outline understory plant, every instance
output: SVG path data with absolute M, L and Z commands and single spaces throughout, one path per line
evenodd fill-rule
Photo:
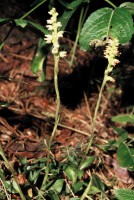
M 51 50 L 54 57 L 54 83 L 56 95 L 56 104 L 57 102 L 56 108 L 55 119 L 55 123 L 54 125 L 52 134 L 51 134 L 49 143 L 48 148 L 47 163 L 47 167 L 45 172 L 45 176 L 42 184 L 41 189 L 44 187 L 45 187 L 47 179 L 48 179 L 49 169 L 49 164 L 52 141 L 53 141 L 54 137 L 59 121 L 60 100 L 60 97 L 58 85 L 58 65 L 60 57 L 62 58 L 66 56 L 66 52 L 64 51 L 60 51 L 59 48 L 60 47 L 59 42 L 59 38 L 62 37 L 63 37 L 63 31 L 59 31 L 59 28 L 62 26 L 60 21 L 59 23 L 57 20 L 58 13 L 57 13 L 55 8 L 52 8 L 49 12 L 49 13 L 51 16 L 51 17 L 47 22 L 48 25 L 46 26 L 50 32 L 50 34 L 45 35 L 45 37 L 46 43 L 51 44 L 52 42 L 52 50 Z
M 75 0 L 70 3 L 59 0 L 58 2 L 62 4 L 65 8 L 64 12 L 59 17 L 55 7 L 54 1 L 50 2 L 49 7 L 52 7 L 48 13 L 52 16 L 47 21 L 46 28 L 29 20 L 24 19 L 32 12 L 48 0 L 43 0 L 38 2 L 33 9 L 18 19 L 0 19 L 0 23 L 6 23 L 11 22 L 22 28 L 31 27 L 36 29 L 42 33 L 44 37 L 39 40 L 36 54 L 31 65 L 32 72 L 39 75 L 39 81 L 44 80 L 45 76 L 43 69 L 43 64 L 50 50 L 54 57 L 54 83 L 56 95 L 56 106 L 55 121 L 54 125 L 47 148 L 48 148 L 48 153 L 46 158 L 35 159 L 30 165 L 26 159 L 20 159 L 21 166 L 18 170 L 18 174 L 27 174 L 27 181 L 21 188 L 18 182 L 17 176 L 12 167 L 8 162 L 4 154 L 2 147 L 0 147 L 0 154 L 4 161 L 6 166 L 14 178 L 14 185 L 9 181 L 7 181 L 4 175 L 4 171 L 0 169 L 0 176 L 8 192 L 19 193 L 22 200 L 29 199 L 34 199 L 34 196 L 37 200 L 44 199 L 54 199 L 59 200 L 61 195 L 64 199 L 67 194 L 70 200 L 75 200 L 94 199 L 94 194 L 97 198 L 104 199 L 109 199 L 108 195 L 105 192 L 106 188 L 104 184 L 97 175 L 93 174 L 90 168 L 97 159 L 98 158 L 90 153 L 91 148 L 94 144 L 96 121 L 100 106 L 101 98 L 106 85 L 108 81 L 112 82 L 114 84 L 116 80 L 112 77 L 112 72 L 114 68 L 119 62 L 119 58 L 120 54 L 119 50 L 119 46 L 130 41 L 134 32 L 134 29 L 132 16 L 134 13 L 134 3 L 126 2 L 117 7 L 113 3 L 108 0 L 106 0 L 112 8 L 108 7 L 101 8 L 90 14 L 85 23 L 84 24 L 82 19 L 80 17 L 80 29 L 82 23 L 83 27 L 77 35 L 75 46 L 78 42 L 80 47 L 80 48 L 87 52 L 93 45 L 96 48 L 100 46 L 105 49 L 103 53 L 108 62 L 108 64 L 105 70 L 103 79 L 96 105 L 91 122 L 92 128 L 88 144 L 86 148 L 84 148 L 84 153 L 79 150 L 76 154 L 74 149 L 69 148 L 66 161 L 62 163 L 55 161 L 51 154 L 51 147 L 60 118 L 60 97 L 58 85 L 58 67 L 59 59 L 66 57 L 66 51 L 60 51 L 59 37 L 63 37 L 64 31 L 75 11 L 82 5 L 84 10 L 85 4 L 90 5 L 90 0 Z M 134 162 L 132 145 L 132 141 L 127 142 L 128 138 L 128 134 L 122 129 L 115 128 L 119 136 L 119 141 L 115 141 L 114 146 L 116 146 L 118 160 L 120 165 L 132 171 L 134 170 Z M 131 190 L 115 190 L 115 195 L 119 200 L 123 198 L 126 200 L 130 200 L 130 196 L 134 195 Z M 133 113 L 131 116 L 117 116 L 111 120 L 118 122 L 118 120 L 128 120 L 129 123 L 134 123 Z M 109 141 L 108 144 L 103 148 L 104 152 L 113 147 Z M 43 54 L 42 47 L 46 48 L 46 54 Z M 7 36 L 1 44 L 1 48 L 7 38 Z M 24 190 L 28 191 L 27 195 L 23 194 Z M 127 163 L 126 157 L 129 158 L 129 162 Z M 11 188 L 10 184 L 12 184 L 13 190 Z M 85 175 L 89 178 L 84 178 Z M 71 62 L 72 64 L 73 56 Z

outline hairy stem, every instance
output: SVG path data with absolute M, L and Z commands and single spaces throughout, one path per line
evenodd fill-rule
M 85 156 L 83 157 L 82 161 L 82 163 L 85 158 L 89 150 L 93 143 L 94 138 L 94 134 L 95 124 L 97 116 L 99 109 L 102 96 L 103 91 L 106 84 L 109 71 L 109 70 L 111 66 L 109 63 L 104 73 L 104 77 L 101 87 L 99 94 L 99 95 L 95 109 L 93 118 L 92 123 L 92 129 L 91 133 L 90 140 L 87 147 L 85 152 Z M 81 200 L 83 200 L 86 196 L 88 194 L 89 190 L 91 187 L 92 181 L 90 181 L 81 198 Z
M 56 132 L 59 120 L 59 116 L 60 104 L 60 96 L 58 86 L 58 69 L 59 55 L 54 55 L 54 83 L 56 95 L 56 104 L 57 102 L 56 109 L 55 118 L 55 122 L 52 133 L 50 137 L 49 146 L 48 144 L 48 149 L 47 162 L 45 174 L 44 179 L 42 183 L 41 189 L 44 189 L 46 187 L 47 179 L 48 181 L 49 170 L 50 172 L 49 164 L 51 152 L 51 146 L 55 133 Z

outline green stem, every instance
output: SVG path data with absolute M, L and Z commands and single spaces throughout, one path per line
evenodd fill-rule
M 115 4 L 114 4 L 109 0 L 103 0 L 105 1 L 109 4 L 114 8 L 116 8 Z
M 4 43 L 7 39 L 11 33 L 14 27 L 14 25 L 12 25 L 5 37 L 0 46 L 0 49 L 3 47 Z
M 44 0 L 39 3 L 29 11 L 23 15 L 20 19 L 23 19 L 33 12 L 35 10 L 45 2 L 47 1 L 45 0 Z
M 99 109 L 102 96 L 102 95 L 105 85 L 106 84 L 109 71 L 109 69 L 111 66 L 109 63 L 106 69 L 105 69 L 103 81 L 101 87 L 98 98 L 94 113 L 93 119 L 91 124 L 92 126 L 91 134 L 90 139 L 90 140 L 87 147 L 85 152 L 85 156 L 86 156 L 89 150 L 93 143 L 94 135 L 95 124 L 97 116 Z
M 50 154 L 51 150 L 51 146 L 55 133 L 56 132 L 59 120 L 59 116 L 60 104 L 60 96 L 58 86 L 58 69 L 59 55 L 54 55 L 54 83 L 56 95 L 56 99 L 57 103 L 55 117 L 55 122 L 52 133 L 50 137 L 49 146 L 48 144 L 48 149 L 47 162 L 45 174 L 44 179 L 42 183 L 41 189 L 44 189 L 46 185 L 48 178 L 50 167 L 49 169 L 49 164 L 51 153 Z
M 84 22 L 85 17 L 88 9 L 88 7 L 87 7 L 85 12 L 84 13 L 84 8 L 81 9 L 81 10 L 78 26 L 77 33 L 74 45 L 72 50 L 72 54 L 70 63 L 70 67 L 72 67 L 74 59 L 77 46 L 80 34 L 81 28 Z
M 111 67 L 111 66 L 109 63 L 104 73 L 104 77 L 101 87 L 99 94 L 99 95 L 95 109 L 94 114 L 94 116 L 92 122 L 92 129 L 91 133 L 90 140 L 86 149 L 85 154 L 81 162 L 82 163 L 86 156 L 89 150 L 93 143 L 94 138 L 94 134 L 95 124 L 97 116 L 99 109 L 102 96 L 102 93 L 104 89 L 105 85 L 107 81 L 108 73 L 109 75 L 109 70 Z M 91 187 L 91 181 L 90 181 L 81 198 L 81 200 L 83 200 L 86 196 L 87 195 L 89 190 Z
M 82 9 L 80 15 L 78 26 L 77 33 L 74 45 L 72 50 L 72 54 L 70 63 L 70 67 L 72 67 L 75 55 L 76 49 L 78 42 L 81 28 L 82 24 L 82 18 L 84 10 L 82 7 Z
M 15 182 L 16 182 L 18 189 L 18 191 L 22 200 L 26 200 L 26 199 L 22 191 L 17 179 L 16 174 L 16 173 L 10 164 L 5 156 L 4 152 L 0 143 L 0 154 L 2 157 L 5 163 L 5 164 L 8 168 L 12 174 Z
M 84 200 L 87 196 L 88 193 L 91 188 L 92 184 L 92 176 L 90 180 L 90 181 L 82 196 L 80 199 L 80 200 Z

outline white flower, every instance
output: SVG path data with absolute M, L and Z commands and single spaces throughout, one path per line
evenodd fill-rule
M 45 35 L 46 38 L 43 39 L 46 40 L 46 43 L 51 43 L 53 38 L 52 39 L 52 35 Z
M 56 22 L 57 28 L 62 26 L 61 22 L 57 22 L 57 24 Z
M 109 64 L 114 67 L 115 65 L 119 63 L 119 60 L 115 58 L 119 55 L 118 46 L 119 46 L 119 42 L 117 38 L 112 38 L 114 39 L 109 38 L 107 42 L 107 44 L 106 48 L 104 52 L 104 57 L 108 59 Z
M 52 24 L 53 23 L 52 19 L 48 19 L 50 20 L 47 20 L 47 24 Z
M 50 34 L 46 35 L 45 36 L 44 40 L 46 40 L 46 43 L 50 44 L 51 42 L 53 46 L 52 47 L 52 53 L 55 54 L 59 54 L 60 57 L 64 57 L 66 54 L 67 53 L 63 51 L 59 52 L 59 41 L 58 41 L 60 37 L 63 37 L 63 33 L 65 33 L 63 31 L 59 31 L 59 29 L 62 25 L 61 22 L 57 22 L 57 19 L 58 13 L 57 13 L 55 8 L 53 8 L 48 12 L 51 16 L 51 17 L 48 21 L 47 19 L 47 24 L 46 26 L 47 28 L 50 32 Z
M 53 47 L 52 50 L 52 54 L 57 54 L 58 52 L 58 48 L 57 47 Z
M 53 26 L 51 25 L 46 25 L 46 28 L 51 31 L 52 29 L 53 31 Z
M 59 31 L 58 33 L 58 37 L 63 37 L 63 31 Z
M 59 56 L 62 58 L 66 56 L 66 51 L 61 51 L 60 53 L 59 51 Z

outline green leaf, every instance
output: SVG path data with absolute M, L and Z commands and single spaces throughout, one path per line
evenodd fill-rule
M 28 20 L 20 19 L 15 19 L 14 22 L 15 22 L 17 26 L 21 26 L 23 28 L 27 27 L 25 26 L 32 27 L 38 30 L 44 34 L 48 34 L 48 30 L 46 29 L 42 26 L 36 23 L 32 22 Z
M 32 62 L 31 67 L 32 72 L 38 76 L 40 81 L 44 81 L 45 77 L 43 66 L 43 64 L 45 60 L 47 57 L 48 51 L 49 53 L 48 44 L 47 46 L 45 42 L 41 37 L 40 40 L 39 40 L 36 52 Z
M 83 2 L 83 0 L 74 0 L 74 1 L 70 3 L 69 7 L 71 8 L 69 9 L 65 9 L 65 10 L 62 15 L 58 20 L 59 21 L 60 21 L 62 25 L 61 29 L 64 30 L 70 19 L 76 10 Z
M 134 15 L 134 3 L 130 2 L 125 2 L 121 4 L 120 7 L 122 7 L 127 8 L 132 15 Z
M 129 189 L 119 189 L 115 190 L 115 195 L 118 199 L 119 200 L 134 200 L 134 191 Z
M 7 18 L 0 18 L 0 23 L 1 23 L 3 24 L 8 22 L 12 19 Z
M 77 182 L 74 184 L 73 185 L 73 189 L 75 193 L 76 193 L 82 190 L 83 189 L 83 185 L 85 185 L 85 183 L 83 182 L 79 182 L 81 181 Z
M 82 178 L 84 174 L 84 170 L 77 170 L 77 174 L 79 180 L 80 179 Z
M 101 190 L 100 190 L 96 187 L 95 186 L 91 186 L 91 188 L 88 194 L 96 194 L 101 192 Z
M 28 23 L 27 20 L 17 19 L 14 20 L 17 26 L 22 26 L 20 27 L 25 28 L 26 27 Z
M 71 183 L 75 183 L 77 180 L 77 169 L 71 166 L 69 166 L 65 169 L 65 173 L 68 178 L 73 182 Z
M 129 123 L 134 123 L 134 115 L 117 115 L 119 116 L 112 117 L 112 121 L 115 122 L 120 122 L 118 123 L 122 122 L 120 123 L 126 123 L 131 122 Z
M 19 193 L 20 190 L 15 180 L 10 180 L 12 181 L 5 181 L 5 186 L 7 190 L 8 191 L 12 193 Z
M 128 133 L 125 129 L 116 127 L 114 127 L 114 129 L 118 134 L 121 138 L 122 140 L 126 140 L 128 137 Z
M 81 169 L 79 170 L 82 170 L 90 166 L 94 161 L 96 157 L 97 156 L 91 156 L 93 157 L 89 157 L 81 163 L 79 168 Z
M 63 0 L 58 0 L 62 5 L 68 9 L 71 9 L 72 11 L 73 8 L 71 4 L 72 3 L 69 3 Z
M 97 175 L 93 175 L 93 180 L 92 185 L 99 189 L 100 191 L 104 191 L 105 189 L 105 187 L 103 183 Z
M 114 150 L 119 146 L 120 142 L 119 140 L 109 140 L 107 144 L 104 145 L 104 151 L 113 150 Z
M 117 153 L 117 159 L 119 163 L 119 164 L 121 167 L 125 167 L 129 169 L 130 170 L 134 170 L 134 150 L 133 148 L 129 148 L 125 143 L 121 143 L 118 148 Z
M 80 41 L 79 39 L 80 45 L 80 47 L 85 50 L 88 50 L 90 42 L 94 40 L 103 40 L 104 38 L 111 37 L 117 37 L 120 43 L 122 44 L 127 42 L 131 39 L 133 32 L 133 20 L 131 15 L 127 9 L 125 8 L 117 8 L 114 10 L 110 8 L 106 7 L 107 8 L 103 8 L 99 9 L 90 15 L 86 21 L 80 35 Z
M 54 190 L 49 190 L 48 195 L 51 199 L 52 200 L 60 200 L 60 199 L 57 194 Z
M 40 170 L 33 170 L 35 171 L 30 171 L 30 173 L 29 177 L 30 181 L 34 183 L 35 184 L 36 183 L 38 178 L 40 174 Z
M 62 190 L 64 182 L 64 179 L 58 179 L 58 181 L 57 179 L 53 185 L 52 185 L 50 189 L 52 189 L 56 191 L 58 193 L 60 193 Z

